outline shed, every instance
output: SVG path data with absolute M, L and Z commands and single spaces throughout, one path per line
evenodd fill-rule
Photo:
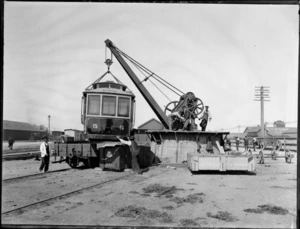
M 64 135 L 70 137 L 71 137 L 75 140 L 73 141 L 80 141 L 84 140 L 84 132 L 79 130 L 73 129 L 65 129 L 64 131 Z
M 15 140 L 38 140 L 42 139 L 43 136 L 47 135 L 47 130 L 44 129 L 40 126 L 24 122 L 12 121 L 7 120 L 3 120 L 3 140 L 8 140 L 10 136 L 11 137 Z
M 154 118 L 151 119 L 144 123 L 137 127 L 139 128 L 135 131 L 135 140 L 136 140 L 138 144 L 149 145 L 150 145 L 150 139 L 146 133 L 146 131 L 151 130 L 163 130 L 164 128 L 164 127 L 161 122 L 160 122 Z

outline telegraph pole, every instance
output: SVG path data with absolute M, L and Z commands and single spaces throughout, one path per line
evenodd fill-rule
M 269 87 L 265 86 L 263 86 L 257 87 L 256 85 L 255 90 L 255 97 L 254 101 L 260 101 L 261 103 L 261 124 L 262 136 L 264 139 L 265 135 L 265 131 L 264 118 L 264 101 L 270 101 L 269 93 Z
M 51 132 L 50 131 L 50 121 L 51 117 L 52 116 L 48 115 L 48 130 L 49 136 Z

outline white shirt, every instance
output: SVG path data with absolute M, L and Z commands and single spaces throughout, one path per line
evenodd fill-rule
M 131 141 L 127 141 L 120 138 L 118 139 L 122 142 L 121 143 L 125 144 L 129 146 L 131 145 Z
M 205 113 L 208 113 L 208 120 L 210 121 L 212 118 L 212 116 L 210 112 L 205 110 L 199 117 L 198 120 L 199 118 L 199 120 L 203 118 Z
M 41 157 L 45 157 L 47 155 L 46 144 L 48 145 L 48 143 L 44 142 L 42 143 L 41 143 L 40 147 Z

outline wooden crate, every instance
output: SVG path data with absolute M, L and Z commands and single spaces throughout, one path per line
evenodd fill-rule
M 187 160 L 188 168 L 192 171 L 213 171 L 211 170 L 218 171 L 247 171 L 254 172 L 255 170 L 255 161 L 253 157 L 254 156 L 243 156 L 221 155 L 202 155 L 195 153 L 189 153 L 187 156 Z

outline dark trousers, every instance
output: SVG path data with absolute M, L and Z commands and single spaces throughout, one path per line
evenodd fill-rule
M 49 167 L 49 156 L 44 156 L 46 157 L 42 157 L 42 161 L 39 169 L 41 171 L 44 169 L 45 172 L 47 172 Z
M 139 153 L 140 152 L 131 152 L 131 157 L 132 155 L 131 162 L 132 168 L 134 172 L 139 172 L 140 170 L 140 168 L 137 157 Z
M 206 130 L 207 122 L 207 120 L 206 119 L 202 119 L 201 124 L 200 122 L 200 126 L 202 129 L 200 130 L 205 131 Z

